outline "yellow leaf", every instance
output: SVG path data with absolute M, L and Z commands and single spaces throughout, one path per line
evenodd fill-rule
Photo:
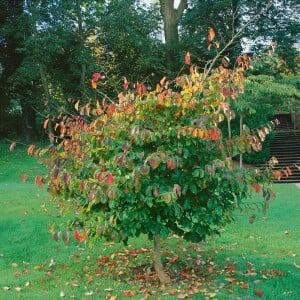
M 208 40 L 210 41 L 214 41 L 213 40 L 215 37 L 215 33 L 213 28 L 209 28 Z
M 79 106 L 79 100 L 75 103 L 74 107 L 78 112 Z M 97 87 L 97 84 L 96 85 Z

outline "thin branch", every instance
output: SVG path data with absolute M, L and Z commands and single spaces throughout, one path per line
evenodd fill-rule
M 211 63 L 206 71 L 203 76 L 202 81 L 206 81 L 205 80 L 213 68 L 215 64 L 217 61 L 221 56 L 235 41 L 243 32 L 247 27 L 257 19 L 267 12 L 269 10 L 273 3 L 273 0 L 269 0 L 269 1 L 265 9 L 263 10 L 243 25 L 239 31 L 233 35 L 230 41 L 225 45 L 223 49 L 218 52 L 216 56 L 212 59 Z

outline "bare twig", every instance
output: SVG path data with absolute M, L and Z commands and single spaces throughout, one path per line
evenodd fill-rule
M 203 76 L 202 81 L 206 81 L 205 80 L 213 68 L 215 64 L 217 61 L 221 56 L 235 41 L 243 32 L 248 26 L 264 14 L 269 10 L 273 3 L 273 0 L 269 0 L 269 1 L 265 9 L 264 9 L 259 13 L 252 18 L 247 22 L 234 34 L 233 35 L 229 42 L 225 45 L 223 49 L 220 50 L 217 54 L 211 61 L 208 68 L 205 70 Z

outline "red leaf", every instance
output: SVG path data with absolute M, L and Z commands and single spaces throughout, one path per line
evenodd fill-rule
M 172 159 L 168 159 L 166 163 L 167 164 L 167 168 L 171 170 L 177 169 L 176 168 L 175 164 Z
M 243 63 L 243 61 L 241 57 L 240 56 L 236 59 L 236 62 L 238 65 L 242 65 Z
M 260 192 L 260 185 L 258 183 L 254 183 L 254 185 L 253 185 L 257 194 L 258 193 Z
M 211 129 L 210 131 L 209 129 L 209 134 L 210 140 L 218 140 L 220 135 L 220 132 L 219 131 L 215 129 Z
M 92 77 L 92 81 L 97 82 L 101 77 L 100 73 L 97 72 L 93 74 Z
M 74 236 L 77 241 L 79 242 L 83 242 L 87 240 L 87 232 L 85 230 L 81 233 L 80 234 L 79 230 L 75 230 L 74 232 Z
M 191 61 L 191 56 L 189 52 L 188 51 L 185 55 L 184 62 L 185 60 L 185 64 L 190 65 Z
M 114 104 L 110 104 L 107 109 L 107 115 L 110 116 L 115 112 L 116 112 L 116 105 Z
M 124 85 L 123 83 L 124 90 L 127 90 L 130 83 L 127 79 L 128 78 L 124 77 Z
M 254 294 L 260 297 L 264 296 L 263 295 L 263 292 L 260 290 L 255 290 Z
M 16 142 L 14 142 L 10 145 L 9 150 L 12 151 L 13 151 L 16 145 Z
M 232 96 L 234 91 L 232 87 L 226 86 L 228 87 L 223 87 L 222 89 L 222 93 L 224 97 Z
M 114 183 L 114 178 L 112 174 L 110 173 L 109 173 L 106 178 L 106 183 L 109 185 L 113 185 Z
M 210 41 L 214 41 L 213 40 L 215 37 L 215 33 L 213 28 L 209 28 L 208 40 Z

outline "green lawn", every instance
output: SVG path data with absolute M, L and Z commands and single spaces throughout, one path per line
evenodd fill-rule
M 205 242 L 198 244 L 187 243 L 176 237 L 169 238 L 163 246 L 164 259 L 167 270 L 174 280 L 171 286 L 160 286 L 151 267 L 151 244 L 143 237 L 131 240 L 128 247 L 103 242 L 90 249 L 78 243 L 71 237 L 70 245 L 66 246 L 61 242 L 54 241 L 48 231 L 48 224 L 54 220 L 59 223 L 59 218 L 49 205 L 46 189 L 39 189 L 34 183 L 34 176 L 46 170 L 35 162 L 34 158 L 27 156 L 25 147 L 17 146 L 13 153 L 8 150 L 9 144 L 1 143 L 0 148 L 0 200 L 1 206 L 0 229 L 0 299 L 128 299 L 231 299 L 300 300 L 300 189 L 293 185 L 276 185 L 274 189 L 278 197 L 272 201 L 266 217 L 259 216 L 253 224 L 249 224 L 247 217 L 237 216 L 237 222 L 226 227 L 221 237 L 210 238 Z M 23 172 L 29 175 L 28 182 L 22 184 L 20 176 Z

